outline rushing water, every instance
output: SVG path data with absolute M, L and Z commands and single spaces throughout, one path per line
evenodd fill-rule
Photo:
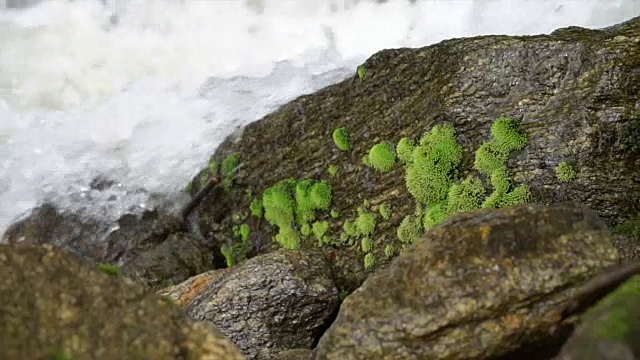
M 0 9 L 0 233 L 21 213 L 48 199 L 69 209 L 110 217 L 147 203 L 146 195 L 136 189 L 175 195 L 203 165 L 224 137 L 243 125 L 255 121 L 288 100 L 351 76 L 358 64 L 382 48 L 425 46 L 448 38 L 487 34 L 543 34 L 563 26 L 605 27 L 640 14 L 640 3 L 636 0 L 492 0 L 426 0 L 414 2 L 394 0 L 381 4 L 364 0 L 215 0 L 203 1 L 139 0 L 133 1 L 49 0 L 27 9 Z M 90 181 L 100 174 L 119 181 L 120 195 L 109 198 L 89 189 Z

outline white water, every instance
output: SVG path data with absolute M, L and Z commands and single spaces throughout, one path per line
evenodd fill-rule
M 50 0 L 27 10 L 0 10 L 0 234 L 16 216 L 48 198 L 70 209 L 112 216 L 148 201 L 135 187 L 166 194 L 176 194 L 204 164 L 223 138 L 238 128 L 267 114 L 286 101 L 352 75 L 357 65 L 382 48 L 425 46 L 448 38 L 487 34 L 540 34 L 565 26 L 606 27 L 640 14 L 640 2 L 636 0 L 493 0 L 425 0 L 412 4 L 405 0 L 393 0 L 381 5 L 363 0 L 218 0 L 201 1 L 139 0 L 115 0 L 106 7 L 93 0 Z M 92 178 L 101 174 L 119 180 L 122 193 L 115 201 L 87 188 Z M 119 26 L 111 26 L 108 19 L 115 11 L 119 16 Z

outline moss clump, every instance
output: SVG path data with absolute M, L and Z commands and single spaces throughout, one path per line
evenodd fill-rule
M 453 184 L 449 190 L 447 201 L 447 205 L 446 212 L 450 214 L 458 212 L 464 212 L 479 208 L 481 205 L 485 194 L 485 190 L 483 184 L 477 177 L 469 176 L 459 183 Z
M 330 213 L 331 217 L 333 218 L 337 218 L 341 215 L 340 214 L 337 210 L 333 209 L 332 209 Z
M 392 214 L 390 205 L 386 204 L 382 204 L 379 208 L 379 212 L 381 216 L 384 220 L 388 220 L 391 218 Z
M 364 78 L 366 74 L 366 67 L 365 69 L 364 65 L 359 65 L 357 68 L 357 74 L 360 80 L 364 79 Z
M 274 239 L 283 247 L 289 249 L 296 249 L 300 247 L 300 239 L 295 224 L 299 225 L 302 235 L 307 236 L 312 232 L 309 223 L 315 220 L 315 210 L 328 210 L 331 205 L 332 193 L 330 185 L 324 181 L 316 182 L 307 179 L 297 182 L 293 179 L 286 179 L 265 190 L 263 194 L 262 203 L 264 210 L 264 217 L 270 224 L 278 227 L 279 231 Z
M 331 165 L 328 167 L 328 171 L 329 175 L 333 177 L 336 176 L 336 175 L 338 171 L 338 167 L 334 165 Z
M 241 225 L 239 229 L 239 234 L 241 238 L 242 241 L 245 242 L 249 239 L 250 233 L 251 232 L 250 227 L 248 224 L 245 223 Z
M 102 263 L 98 265 L 98 269 L 103 272 L 109 275 L 113 276 L 117 276 L 121 274 L 121 267 L 117 265 L 113 264 L 108 264 Z
M 561 162 L 555 169 L 556 176 L 560 181 L 565 182 L 569 182 L 575 179 L 577 174 L 573 167 L 568 163 L 566 162 Z
M 389 244 L 387 246 L 386 244 L 384 251 L 387 258 L 390 258 L 394 256 L 395 254 L 395 249 L 393 245 Z
M 416 147 L 413 153 L 413 161 L 408 165 L 406 175 L 406 184 L 408 190 L 417 202 L 424 204 L 434 203 L 446 198 L 450 187 L 454 179 L 455 170 L 462 159 L 462 147 L 456 142 L 454 128 L 449 124 L 437 125 L 421 139 L 420 145 Z
M 414 150 L 416 146 L 415 141 L 404 136 L 398 143 L 396 149 L 397 155 L 401 162 L 406 163 L 410 163 L 412 160 L 412 155 Z
M 208 163 L 208 170 L 210 175 L 212 176 L 216 176 L 218 173 L 219 169 L 219 165 L 217 161 L 213 158 L 212 157 Z
M 370 269 L 374 267 L 376 263 L 376 259 L 374 254 L 370 252 L 371 253 L 367 253 L 364 258 L 364 268 L 366 269 Z
M 447 200 L 429 205 L 427 210 L 423 217 L 423 227 L 425 231 L 431 229 L 446 219 L 450 214 L 447 210 Z
M 318 222 L 314 222 L 312 226 L 312 231 L 314 235 L 319 242 L 324 242 L 324 237 L 328 230 L 330 225 L 329 222 L 325 221 L 322 221 Z
M 262 217 L 263 213 L 263 209 L 262 200 L 256 198 L 251 201 L 250 206 L 250 210 L 252 215 L 259 218 Z
M 368 164 L 375 169 L 381 172 L 387 172 L 392 169 L 396 162 L 396 156 L 394 151 L 393 146 L 390 142 L 383 142 L 373 146 L 370 151 L 368 155 Z
M 593 330 L 601 339 L 609 339 L 613 341 L 630 342 L 637 340 L 639 336 L 637 326 L 633 327 L 634 311 L 633 309 L 640 300 L 640 274 L 632 277 L 604 298 L 590 309 L 585 312 L 582 319 L 591 319 L 595 327 Z
M 335 144 L 339 149 L 343 151 L 347 151 L 351 150 L 352 146 L 352 141 L 350 133 L 346 128 L 342 127 L 343 128 L 338 128 L 334 130 L 333 135 L 333 139 Z
M 365 237 L 361 239 L 361 249 L 363 253 L 368 253 L 372 251 L 373 247 L 373 243 L 370 237 Z
M 235 263 L 234 254 L 234 250 L 232 246 L 225 244 L 220 247 L 220 251 L 223 256 L 225 257 L 225 261 L 228 268 L 234 267 Z
M 239 163 L 239 156 L 236 154 L 231 154 L 225 158 L 222 162 L 220 167 L 222 177 L 223 187 L 226 191 L 230 190 L 233 184 L 233 181 L 235 177 Z
M 414 215 L 409 215 L 404 218 L 397 230 L 398 239 L 402 242 L 406 244 L 410 244 L 419 239 L 422 234 L 422 221 L 418 216 Z
M 371 235 L 374 233 L 376 225 L 376 219 L 375 214 L 366 211 L 360 208 L 359 214 L 355 221 L 355 224 L 358 231 L 358 235 L 366 236 Z

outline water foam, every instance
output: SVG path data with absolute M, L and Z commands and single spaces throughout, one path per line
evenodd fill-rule
M 119 180 L 129 190 L 141 187 L 154 192 L 175 193 L 191 178 L 225 136 L 296 96 L 313 91 L 352 74 L 355 66 L 380 48 L 425 46 L 447 38 L 486 34 L 543 34 L 565 25 L 599 27 L 610 25 L 640 14 L 640 7 L 635 0 L 536 1 L 514 0 L 492 1 L 420 1 L 414 4 L 400 0 L 379 4 L 367 1 L 303 0 L 137 1 L 116 0 L 103 7 L 98 0 L 73 1 L 51 0 L 26 10 L 0 10 L 0 204 L 0 233 L 16 215 L 45 199 L 52 199 L 70 208 L 80 207 L 115 215 L 143 201 L 138 197 L 115 202 L 119 204 L 104 211 L 104 199 L 74 194 L 91 194 L 88 184 L 96 175 L 105 174 Z M 118 14 L 118 26 L 111 25 L 113 14 Z

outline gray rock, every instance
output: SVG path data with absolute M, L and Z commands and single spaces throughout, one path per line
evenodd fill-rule
M 530 205 L 494 210 L 482 210 L 454 215 L 396 258 L 389 267 L 376 273 L 344 301 L 336 320 L 320 340 L 314 359 L 486 359 L 504 355 L 520 348 L 525 340 L 530 344 L 548 341 L 559 320 L 558 308 L 572 295 L 572 289 L 605 268 L 618 263 L 618 255 L 605 224 L 593 211 L 573 203 L 548 206 Z
M 321 253 L 316 251 L 291 251 L 282 250 L 265 255 L 255 257 L 232 269 L 210 272 L 188 281 L 185 286 L 178 285 L 160 292 L 180 304 L 191 318 L 210 322 L 236 344 L 249 359 L 273 359 L 282 351 L 295 348 L 305 348 L 310 349 L 329 324 L 339 304 L 338 292 L 331 278 L 330 268 Z
M 23 245 L 14 246 L 0 245 L 0 297 L 2 304 L 0 315 L 0 358 L 9 360 L 54 358 L 59 359 L 179 359 L 240 360 L 244 358 L 233 344 L 209 324 L 193 322 L 185 317 L 178 307 L 169 304 L 156 295 L 146 293 L 144 288 L 123 277 L 110 276 L 87 264 L 76 256 L 51 245 Z

